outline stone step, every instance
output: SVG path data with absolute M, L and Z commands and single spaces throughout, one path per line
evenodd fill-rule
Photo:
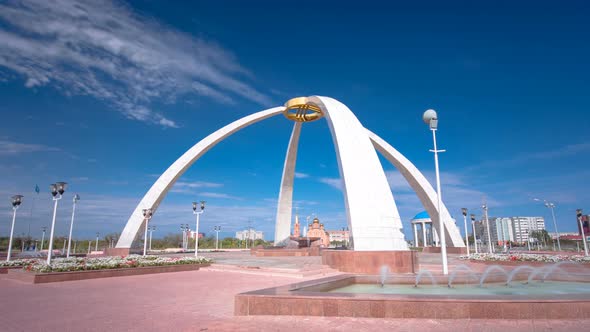
M 340 272 L 327 266 L 321 265 L 312 267 L 308 266 L 302 269 L 277 268 L 273 267 L 243 266 L 215 263 L 210 266 L 202 269 L 204 270 L 217 271 L 232 272 L 248 274 L 289 277 L 298 278 L 302 278 L 314 276 L 326 276 L 340 274 Z

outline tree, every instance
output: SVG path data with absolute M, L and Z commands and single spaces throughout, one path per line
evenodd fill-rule
M 551 237 L 547 231 L 545 230 L 535 230 L 530 232 L 530 238 L 531 238 L 540 243 L 543 243 L 544 246 L 546 246 L 548 242 L 552 241 Z
M 106 243 L 109 248 L 111 245 L 112 242 L 114 247 L 120 236 L 120 234 L 118 233 L 109 233 L 104 236 L 104 240 Z

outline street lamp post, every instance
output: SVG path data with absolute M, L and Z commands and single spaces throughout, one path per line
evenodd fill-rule
M 221 229 L 221 226 L 214 226 L 214 230 L 216 233 L 216 250 L 218 250 L 218 236 Z
M 545 206 L 551 210 L 553 222 L 554 224 L 555 233 L 557 241 L 558 246 L 558 250 L 561 251 L 560 240 L 559 232 L 558 232 L 555 215 L 554 212 L 555 205 L 553 202 L 549 202 L 543 199 L 544 200 L 542 200 Z M 536 201 L 541 201 L 541 199 L 535 198 L 533 199 Z
M 72 215 L 69 233 L 68 244 L 67 254 L 66 257 L 69 258 L 70 256 L 71 243 L 72 237 L 72 233 L 74 220 L 76 205 L 77 202 L 80 198 L 81 197 L 77 194 L 75 194 L 73 198 L 73 206 Z
M 527 241 L 526 241 L 528 249 L 529 249 L 530 252 L 531 250 L 531 231 L 529 227 L 528 237 Z M 530 228 L 530 225 L 529 226 Z
M 588 249 L 587 245 L 586 238 L 582 222 L 582 209 L 578 209 L 577 208 L 576 213 L 580 228 L 584 247 L 585 256 L 588 256 Z
M 469 257 L 470 253 L 470 250 L 468 237 L 467 218 L 467 208 L 461 208 L 464 219 L 465 238 L 465 241 L 467 249 L 467 254 Z
M 483 204 L 482 207 L 482 208 L 484 211 L 484 216 L 486 225 L 488 242 L 488 249 L 490 254 L 493 253 L 493 250 L 492 246 L 490 229 L 489 225 L 488 214 L 488 209 L 487 204 Z
M 149 244 L 149 249 L 151 252 L 152 248 L 152 234 L 153 236 L 152 232 L 156 230 L 156 226 L 154 225 L 155 226 L 150 226 L 149 231 L 150 231 Z
M 17 209 L 18 209 L 22 202 L 22 200 L 24 196 L 20 195 L 16 195 L 12 196 L 12 202 L 11 202 L 13 210 L 13 216 L 11 229 L 9 243 L 6 261 L 10 261 L 11 255 L 13 236 Z
M 50 229 L 50 234 L 47 261 L 48 266 L 51 262 L 53 246 L 53 241 L 55 226 L 57 206 L 58 206 L 58 201 L 61 199 L 67 185 L 67 183 L 63 182 L 56 182 L 55 184 L 51 184 L 50 187 L 54 202 L 54 208 L 51 228 Z
M 195 241 L 195 257 L 198 257 L 198 250 L 199 230 L 199 218 L 200 216 L 204 211 L 206 201 L 200 201 L 200 211 L 197 211 L 198 204 L 195 202 L 192 203 L 193 207 L 193 214 L 196 215 L 196 222 Z
M 187 251 L 188 251 L 189 243 L 190 227 L 189 224 L 184 224 L 184 237 L 183 242 L 184 240 L 184 250 Z
M 100 233 L 98 231 L 96 234 L 95 250 L 96 251 L 98 251 L 98 247 L 99 237 Z
M 436 132 L 438 125 L 438 121 L 437 114 L 434 110 L 430 109 L 423 113 L 423 121 L 428 124 L 433 136 L 433 145 L 434 149 L 429 151 L 434 152 L 435 166 L 436 179 L 437 189 L 437 207 L 439 226 L 440 229 L 439 234 L 441 250 L 443 274 L 448 275 L 447 255 L 446 250 L 446 242 L 445 235 L 444 222 L 441 217 L 441 207 L 442 203 L 441 192 L 439 168 L 438 157 L 438 152 L 445 152 L 445 150 L 437 150 Z
M 40 249 L 39 251 L 43 250 L 44 240 L 47 227 L 45 226 L 43 226 L 42 229 L 42 238 L 41 242 Z
M 147 235 L 149 223 L 149 221 L 152 217 L 153 216 L 153 212 L 151 208 L 147 209 L 143 209 L 142 211 L 144 218 L 145 222 L 144 241 L 144 245 L 143 256 L 146 256 L 147 252 L 147 244 L 148 240 Z
M 184 224 L 181 224 L 180 229 L 181 229 L 182 239 L 182 249 L 185 250 L 186 250 L 185 247 L 185 231 Z
M 504 228 L 504 223 L 502 218 L 499 218 L 500 223 L 500 227 L 502 236 L 503 252 L 506 252 L 507 250 L 506 240 L 506 236 Z M 495 220 L 498 221 L 498 218 Z
M 474 242 L 474 246 L 475 252 L 477 255 L 478 251 L 477 238 L 476 234 L 475 223 L 475 214 L 471 214 L 470 216 L 472 225 L 473 234 Z
M 188 234 L 190 230 L 190 229 L 188 224 L 181 224 L 182 238 L 182 247 L 184 251 L 188 250 Z

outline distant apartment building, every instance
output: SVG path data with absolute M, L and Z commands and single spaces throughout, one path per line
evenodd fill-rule
M 543 217 L 513 217 L 513 228 L 515 235 L 514 239 L 511 239 L 511 241 L 519 243 L 527 243 L 529 240 L 529 236 L 532 231 L 538 231 L 546 229 L 545 225 L 545 221 Z
M 349 237 L 350 233 L 348 230 L 326 230 L 329 236 L 329 241 L 332 242 L 338 242 L 345 243 L 349 241 Z
M 533 231 L 545 230 L 545 222 L 543 217 L 489 217 L 488 219 L 490 224 L 489 227 L 491 241 L 496 243 L 501 246 L 505 240 L 517 243 L 527 243 L 529 240 L 529 234 Z M 483 219 L 475 222 L 476 233 L 478 241 L 485 244 L 488 244 L 488 228 Z
M 261 239 L 259 240 L 264 240 L 264 233 L 261 231 L 257 231 L 254 229 L 245 229 L 247 230 L 237 231 L 235 237 L 239 240 L 256 240 Z

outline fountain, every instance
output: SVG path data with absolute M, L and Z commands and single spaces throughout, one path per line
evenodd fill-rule
M 415 288 L 418 287 L 419 283 L 422 278 L 423 275 L 425 275 L 429 277 L 431 281 L 432 285 L 437 285 L 437 284 L 436 280 L 431 272 L 427 270 L 423 270 L 419 271 L 416 277 L 414 285 Z
M 386 265 L 381 267 L 379 275 L 342 275 L 240 294 L 236 295 L 236 315 L 298 315 L 409 318 L 468 318 L 539 319 L 590 318 L 590 268 L 580 263 L 563 262 L 544 267 L 524 265 L 513 268 L 496 265 L 489 266 L 482 272 L 474 272 L 468 265 L 459 265 L 452 268 L 448 277 L 424 269 L 415 274 L 390 273 Z
M 509 277 L 508 272 L 498 265 L 492 265 L 487 268 L 486 269 L 482 275 L 482 276 L 479 282 L 479 287 L 483 287 L 483 284 L 491 272 L 495 270 L 500 272 L 504 274 L 506 277 L 506 281 Z
M 452 288 L 452 284 L 458 273 L 462 271 L 467 272 L 468 276 L 472 277 L 472 278 L 477 280 L 477 277 L 474 271 L 468 266 L 464 264 L 462 264 L 455 267 L 454 271 L 450 274 L 447 285 L 450 288 Z
M 506 286 L 510 286 L 510 283 L 512 280 L 519 272 L 528 270 L 529 271 L 534 272 L 539 268 L 535 268 L 528 265 L 524 265 L 516 268 L 509 273 L 508 278 L 506 282 Z M 528 280 L 527 278 L 527 282 L 528 284 Z

